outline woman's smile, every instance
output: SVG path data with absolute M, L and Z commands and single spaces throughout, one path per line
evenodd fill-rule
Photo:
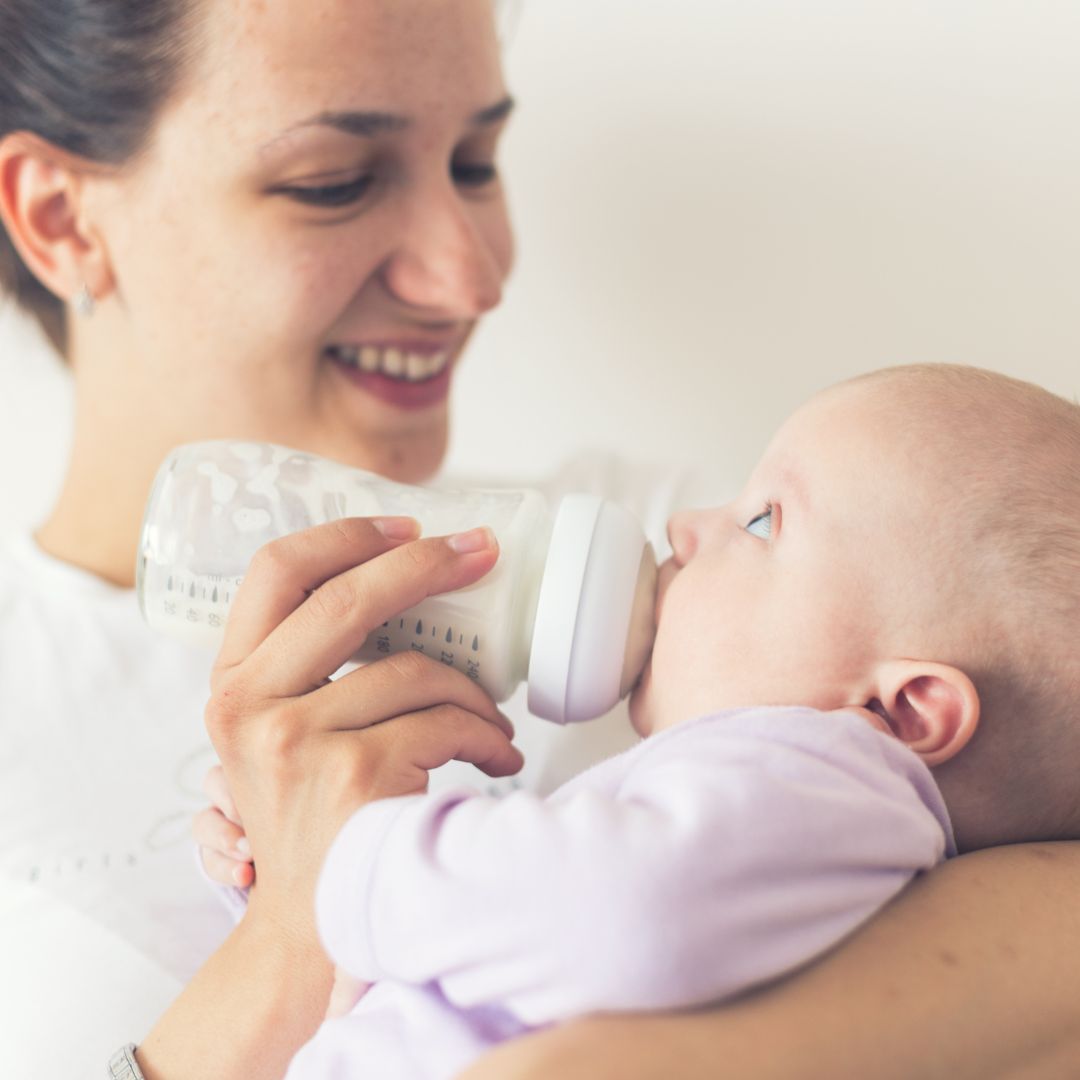
M 326 347 L 324 355 L 352 386 L 387 404 L 406 410 L 418 410 L 441 404 L 447 399 L 457 356 L 456 348 L 422 349 L 415 344 L 411 346 L 399 345 L 338 345 Z

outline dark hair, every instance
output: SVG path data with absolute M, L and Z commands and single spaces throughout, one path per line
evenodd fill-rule
M 199 0 L 0 0 L 0 138 L 17 130 L 31 132 L 64 151 L 99 164 L 118 166 L 130 160 L 144 148 L 157 115 L 180 81 L 194 48 L 195 9 Z M 0 228 L 0 289 L 36 318 L 61 353 L 66 345 L 66 306 L 36 279 L 21 259 L 5 230 Z

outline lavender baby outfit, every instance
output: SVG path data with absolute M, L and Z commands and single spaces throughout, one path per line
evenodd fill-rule
M 596 1010 L 657 1010 L 716 1001 L 791 970 L 823 952 L 867 919 L 917 873 L 956 853 L 947 811 L 929 771 L 910 750 L 854 713 L 822 713 L 801 707 L 726 711 L 669 728 L 579 775 L 545 799 L 524 791 L 493 799 L 460 790 L 380 801 L 358 810 L 339 833 L 323 867 L 317 894 L 317 925 L 334 963 L 374 985 L 347 1016 L 326 1022 L 294 1059 L 286 1080 L 413 1080 L 453 1077 L 495 1042 Z

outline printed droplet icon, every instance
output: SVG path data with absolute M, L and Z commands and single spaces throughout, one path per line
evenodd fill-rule
M 218 589 L 215 587 L 212 594 L 212 602 L 216 604 L 219 600 L 219 596 Z
M 445 638 L 446 643 L 452 643 L 452 628 L 448 628 Z
M 420 636 L 423 632 L 423 627 L 422 620 L 418 620 L 415 633 Z
M 474 636 L 472 644 L 472 648 L 474 652 L 479 650 L 479 641 L 478 636 Z

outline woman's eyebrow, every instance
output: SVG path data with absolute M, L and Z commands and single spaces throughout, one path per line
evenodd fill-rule
M 324 111 L 291 126 L 259 147 L 260 154 L 270 151 L 280 142 L 299 130 L 311 127 L 329 127 L 354 136 L 369 138 L 401 132 L 413 123 L 409 117 L 398 114 L 379 111 L 344 110 L 340 111 Z M 499 124 L 512 112 L 515 104 L 512 98 L 508 96 L 498 102 L 480 110 L 471 116 L 468 124 L 475 127 L 487 127 Z
M 515 107 L 515 100 L 508 95 L 495 104 L 481 110 L 473 115 L 470 122 L 472 126 L 492 126 L 500 123 L 508 117 Z

